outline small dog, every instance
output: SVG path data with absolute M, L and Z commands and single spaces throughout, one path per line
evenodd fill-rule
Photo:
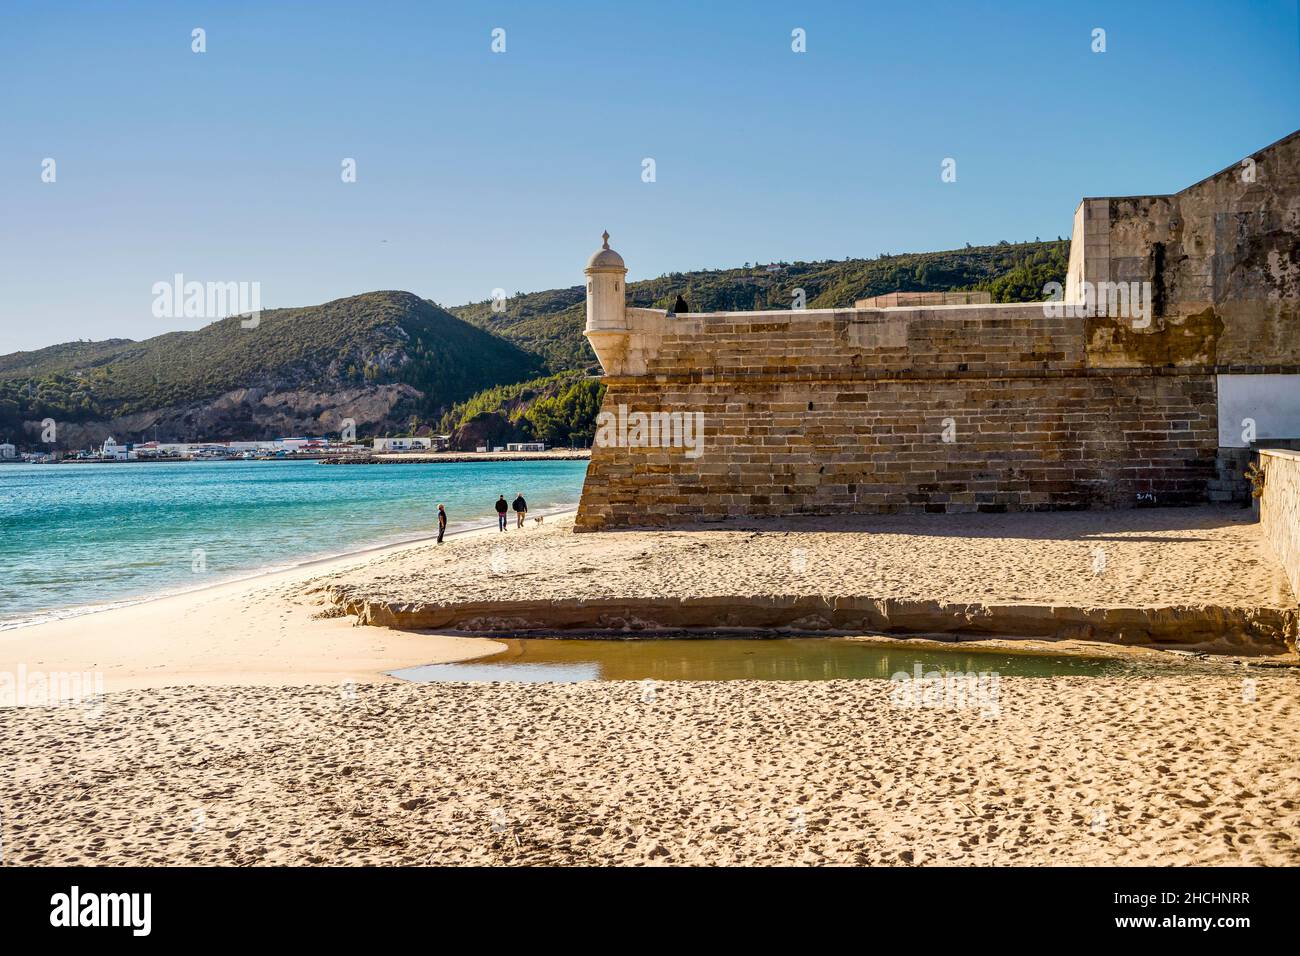
M 542 524 L 544 520 L 544 516 L 537 516 L 533 519 L 536 524 Z

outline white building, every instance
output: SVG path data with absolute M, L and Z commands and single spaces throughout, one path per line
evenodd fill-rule
M 134 451 L 127 445 L 117 443 L 114 438 L 110 436 L 104 442 L 101 448 L 101 458 L 121 461 L 132 460 L 137 457 Z
M 433 446 L 433 439 L 426 437 L 401 437 L 397 438 L 373 438 L 373 451 L 378 452 L 402 452 L 431 450 Z
M 546 445 L 542 442 L 521 442 L 517 443 L 507 443 L 506 450 L 510 452 L 542 452 L 546 450 Z
M 0 443 L 0 459 L 12 459 L 16 458 L 16 449 L 13 444 L 5 443 Z

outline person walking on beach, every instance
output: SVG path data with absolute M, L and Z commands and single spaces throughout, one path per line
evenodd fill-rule
M 437 543 L 442 544 L 447 522 L 447 516 L 443 504 L 439 503 L 437 507 L 438 517 L 438 528 Z
M 523 528 L 527 511 L 527 504 L 521 491 L 514 500 L 513 505 L 513 510 L 515 511 L 517 519 L 517 528 Z
M 507 530 L 507 519 L 508 505 L 504 496 L 505 495 L 501 495 L 496 503 L 495 507 L 498 514 L 499 524 L 499 531 L 503 531 Z

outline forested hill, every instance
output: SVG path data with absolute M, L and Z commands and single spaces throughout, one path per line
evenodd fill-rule
M 739 268 L 674 273 L 628 284 L 628 303 L 635 307 L 670 308 L 680 292 L 694 312 L 791 308 L 795 289 L 804 289 L 807 308 L 851 307 L 856 299 L 897 291 L 942 291 L 977 289 L 990 291 L 995 302 L 1033 301 L 1042 298 L 1042 287 L 1049 281 L 1064 282 L 1068 260 L 1069 240 L 1053 240 L 977 247 L 941 252 L 884 255 L 873 259 L 745 265 Z M 550 372 L 588 368 L 596 362 L 582 334 L 585 323 L 585 286 L 576 286 L 518 295 L 506 300 L 503 312 L 493 312 L 491 300 L 450 308 L 456 316 L 544 357 Z
M 0 357 L 0 431 L 21 439 L 22 426 L 49 417 L 64 425 L 98 424 L 124 441 L 155 433 L 170 439 L 261 438 L 294 431 L 329 432 L 334 419 L 352 416 L 363 434 L 371 426 L 390 427 L 407 421 L 412 413 L 431 418 L 483 388 L 533 378 L 541 369 L 539 359 L 408 292 L 374 292 L 310 307 L 264 311 L 256 328 L 245 328 L 238 317 L 225 318 L 192 332 L 172 332 L 139 342 L 124 340 L 66 344 Z

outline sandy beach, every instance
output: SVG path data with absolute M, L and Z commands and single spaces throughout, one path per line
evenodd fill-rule
M 1282 566 L 1262 540 L 1249 510 L 1205 507 L 1116 511 L 788 519 L 777 522 L 739 522 L 681 530 L 572 534 L 572 518 L 554 519 L 524 535 L 480 536 L 439 553 L 398 553 L 339 571 L 325 586 L 332 603 L 366 623 L 408 628 L 498 631 L 575 628 L 632 632 L 660 627 L 723 626 L 907 633 L 947 632 L 986 637 L 1010 635 L 1204 647 L 1225 652 L 1285 652 L 1295 638 L 1294 602 Z
M 367 552 L 0 636 L 0 671 L 97 671 L 109 692 L 86 708 L 0 708 L 0 810 L 8 864 L 741 864 L 1292 864 L 1300 862 L 1299 672 L 1233 665 L 1213 674 L 1001 679 L 997 712 L 900 704 L 887 681 L 664 683 L 495 684 L 409 684 L 384 676 L 388 669 L 474 657 L 501 647 L 488 639 L 356 625 L 330 597 L 341 589 L 403 600 L 433 597 L 443 602 L 651 594 L 768 593 L 796 577 L 816 588 L 872 587 L 895 594 L 1100 603 L 1207 601 L 1264 606 L 1284 601 L 1277 564 L 1262 547 L 1248 513 L 1211 509 L 883 520 L 860 535 L 811 526 L 771 533 L 748 528 L 572 535 L 568 515 L 502 534 L 491 528 Z M 1116 654 L 1117 648 L 1089 643 L 1072 649 Z M 1093 572 L 1097 546 L 1108 555 L 1103 573 Z
M 1300 707 L 1296 674 L 1251 671 L 1252 685 L 1240 677 L 1003 679 L 999 715 L 897 707 L 887 681 L 659 683 L 650 701 L 639 683 L 361 685 L 351 697 L 336 688 L 209 687 L 142 690 L 110 695 L 97 718 L 72 711 L 0 711 L 0 804 L 4 809 L 6 862 L 16 864 L 815 864 L 886 865 L 1295 864 L 1300 861 Z
M 572 534 L 572 513 L 556 514 L 502 534 L 491 526 L 450 535 L 441 547 L 430 540 L 379 548 L 100 613 L 0 633 L 0 673 L 13 673 L 20 663 L 29 671 L 101 673 L 107 690 L 197 684 L 331 684 L 388 680 L 385 671 L 422 664 L 461 660 L 500 648 L 476 638 L 359 626 L 340 613 L 348 601 L 477 606 L 519 602 L 547 605 L 618 598 L 640 601 L 729 595 L 753 602 L 773 594 L 868 594 L 882 598 L 935 599 L 1021 605 L 1290 607 L 1285 575 L 1262 541 L 1248 511 L 1205 508 L 1010 515 L 883 517 L 850 534 L 815 519 L 767 532 L 746 526 L 693 531 Z M 1098 548 L 1105 554 L 1104 570 L 1096 572 Z
M 1282 605 L 1290 601 L 1289 586 L 1279 563 L 1262 542 L 1257 521 L 1248 509 L 1204 507 L 1148 510 L 952 515 L 906 515 L 737 522 L 688 530 L 573 534 L 571 516 L 551 518 L 525 535 L 478 536 L 444 552 L 391 554 L 333 575 L 340 586 L 355 586 L 395 601 L 415 600 L 433 591 L 467 601 L 484 596 L 499 600 L 579 594 L 585 598 L 734 594 L 751 597 L 791 590 L 828 593 L 871 593 L 890 597 L 1066 603 L 1088 606 L 1196 603 Z

